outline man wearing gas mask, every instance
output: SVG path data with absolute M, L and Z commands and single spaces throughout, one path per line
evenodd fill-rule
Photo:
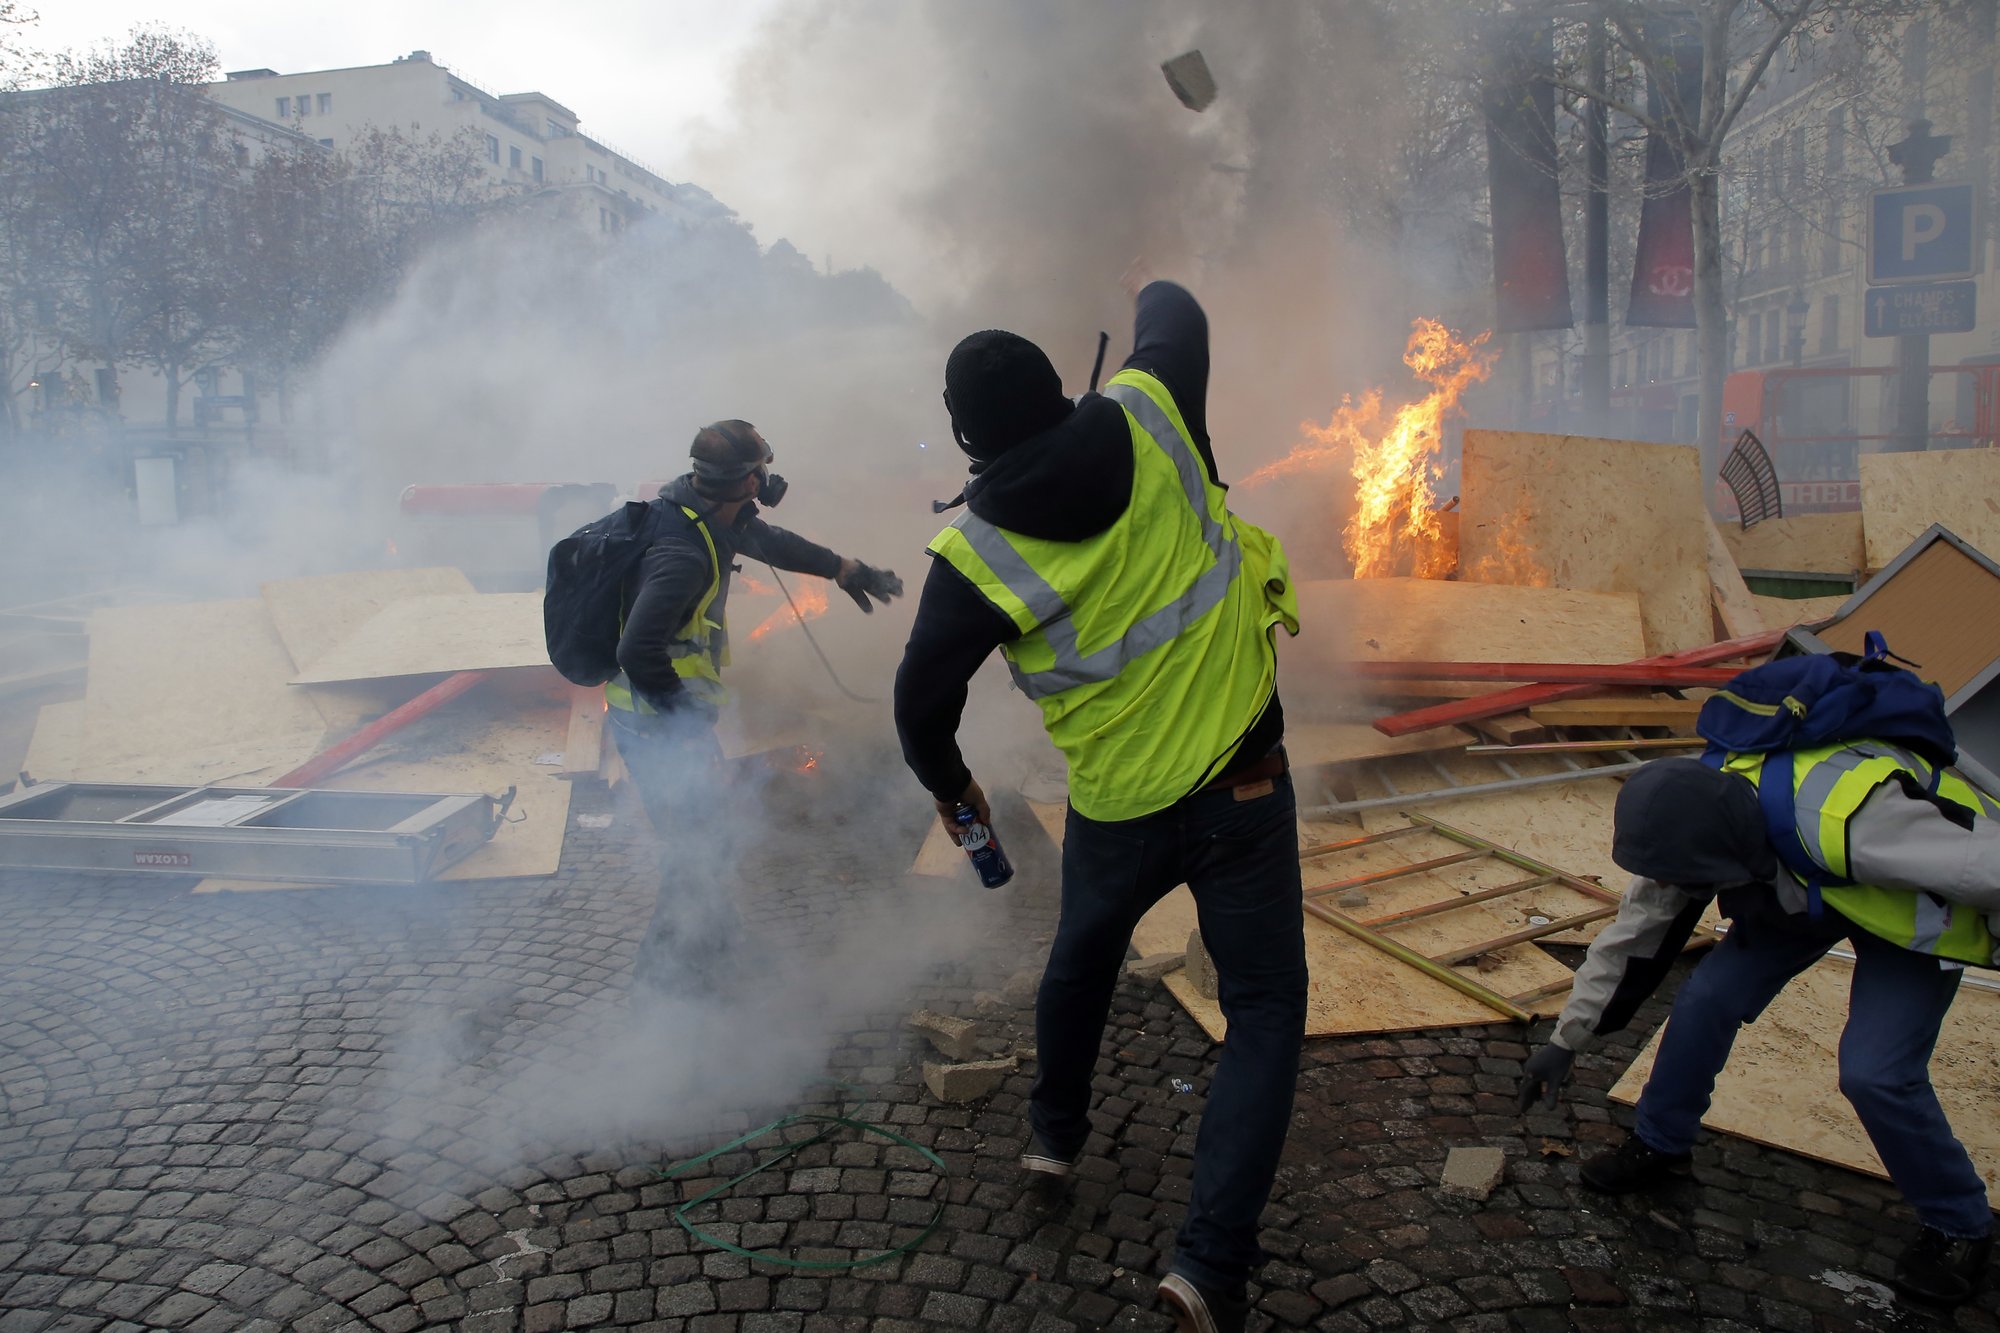
M 774 452 L 750 422 L 731 419 L 701 427 L 691 445 L 692 470 L 660 488 L 661 507 L 647 550 L 623 588 L 617 676 L 606 685 L 607 722 L 662 845 L 662 881 L 658 904 L 635 963 L 635 983 L 655 993 L 707 990 L 726 964 L 738 920 L 729 892 L 734 861 L 729 819 L 720 818 L 723 782 L 714 725 L 726 694 L 720 670 L 730 660 L 726 610 L 734 564 L 739 554 L 782 569 L 832 579 L 865 612 L 903 592 L 899 578 L 765 522 L 758 509 L 779 504 L 787 482 L 770 470 Z

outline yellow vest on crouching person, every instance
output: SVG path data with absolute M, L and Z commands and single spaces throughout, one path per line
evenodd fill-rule
M 1837 878 L 1849 878 L 1848 822 L 1870 795 L 1905 772 L 1927 791 L 1936 780 L 1935 795 L 1985 819 L 2000 817 L 2000 805 L 1949 771 L 1938 776 L 1930 763 L 1903 748 L 1876 741 L 1858 741 L 1792 752 L 1796 833 L 1809 857 Z M 1974 907 L 1945 901 L 1929 894 L 1863 884 L 1824 884 L 1819 891 L 1823 900 L 1858 927 L 1904 948 L 1962 962 L 1995 966 L 1995 942 L 1983 913 Z M 1765 754 L 1729 754 L 1723 768 L 1761 785 Z
M 1297 606 L 1282 548 L 1273 536 L 1229 513 L 1224 490 L 1212 482 L 1173 399 L 1155 376 L 1128 369 L 1114 377 L 1103 392 L 1125 410 L 1135 460 L 1131 496 L 1125 512 L 1105 531 L 1076 542 L 1036 538 L 996 526 L 967 511 L 929 545 L 1021 632 L 1002 648 L 1018 687 L 1040 705 L 1048 734 L 1069 761 L 1069 798 L 1079 814 L 1100 821 L 1127 821 L 1165 808 L 1224 772 L 1243 737 L 1272 697 L 1275 679 L 1274 625 L 1298 632 Z
M 713 540 L 701 515 L 686 506 L 678 506 L 700 534 L 708 552 L 711 568 L 711 580 L 690 614 L 668 645 L 668 655 L 684 689 L 696 699 L 719 709 L 728 695 L 720 675 L 720 667 L 728 662 L 728 647 L 724 624 L 708 619 L 709 611 L 721 588 L 721 568 Z M 642 715 L 653 715 L 659 711 L 633 691 L 626 673 L 622 671 L 604 686 L 607 705 Z M 712 651 L 719 638 L 721 651 Z

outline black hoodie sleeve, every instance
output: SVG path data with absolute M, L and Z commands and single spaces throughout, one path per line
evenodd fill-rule
M 731 542 L 740 554 L 766 562 L 780 569 L 832 579 L 839 573 L 841 558 L 831 550 L 753 515 L 739 522 L 731 532 Z
M 1170 393 L 1215 484 L 1221 485 L 1206 425 L 1205 397 L 1210 366 L 1207 323 L 1204 311 L 1186 289 L 1169 281 L 1154 281 L 1141 290 L 1136 301 L 1133 349 L 1123 368 L 1141 370 L 1158 378 Z
M 957 801 L 972 778 L 955 739 L 971 679 L 985 660 L 999 645 L 1018 636 L 1018 629 L 943 561 L 934 558 L 920 596 L 914 624 L 895 680 L 893 712 L 905 760 L 921 784 L 939 801 Z

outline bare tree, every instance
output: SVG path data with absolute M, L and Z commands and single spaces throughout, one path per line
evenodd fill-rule
M 1549 12 L 1606 23 L 1625 56 L 1648 76 L 1661 95 L 1662 114 L 1586 68 L 1558 69 L 1553 82 L 1572 93 L 1598 100 L 1670 143 L 1680 157 L 1691 196 L 1695 271 L 1693 276 L 1699 396 L 1696 429 L 1705 479 L 1715 475 L 1720 449 L 1723 383 L 1729 367 L 1722 196 L 1725 145 L 1749 101 L 1782 51 L 1810 39 L 1826 40 L 1843 33 L 1856 38 L 1880 35 L 1923 6 L 1907 0 L 1687 0 L 1671 9 L 1646 0 L 1568 0 L 1543 6 Z M 1691 30 L 1698 41 L 1702 60 L 1700 97 L 1691 106 L 1680 96 L 1676 74 L 1678 36 Z
M 142 27 L 121 46 L 57 55 L 49 64 L 52 86 L 15 95 L 22 154 L 16 168 L 27 176 L 34 214 L 23 234 L 51 238 L 43 262 L 51 327 L 71 354 L 113 363 L 151 366 L 167 383 L 169 427 L 177 425 L 179 392 L 195 375 L 211 366 L 227 342 L 227 221 L 237 186 L 238 164 L 219 110 L 201 89 L 217 72 L 214 50 L 198 38 Z

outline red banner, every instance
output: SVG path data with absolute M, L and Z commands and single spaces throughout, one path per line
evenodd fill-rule
M 1504 332 L 1573 327 L 1573 319 L 1565 253 L 1554 127 L 1553 28 L 1549 22 L 1529 20 L 1513 24 L 1500 34 L 1482 92 L 1487 131 L 1495 290 L 1495 329 Z
M 1635 264 L 1626 326 L 1693 328 L 1696 324 L 1693 296 L 1694 262 L 1691 201 L 1682 155 L 1665 135 L 1649 131 L 1646 158 L 1646 180 L 1635 254 Z M 1680 106 L 1690 118 L 1700 114 L 1702 55 L 1698 33 L 1687 30 L 1662 43 Z M 1668 98 L 1656 82 L 1649 80 L 1648 111 L 1656 122 L 1674 121 Z

